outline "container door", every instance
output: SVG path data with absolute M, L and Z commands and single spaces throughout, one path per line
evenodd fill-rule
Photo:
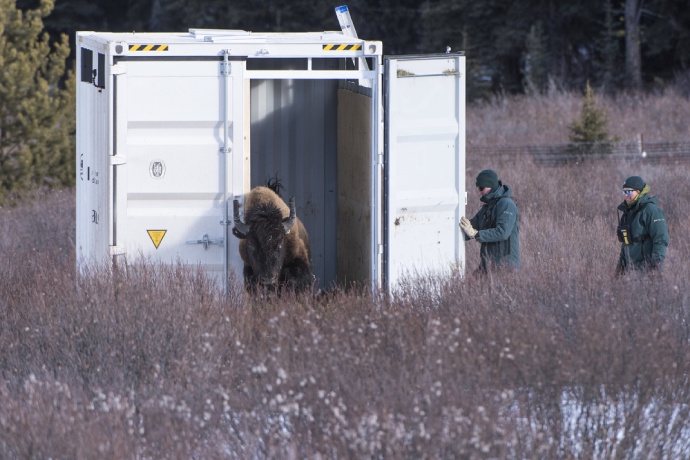
M 227 65 L 215 60 L 131 60 L 118 63 L 115 112 L 117 148 L 114 186 L 115 242 L 130 263 L 134 258 L 143 257 L 154 261 L 177 262 L 193 266 L 201 266 L 224 285 L 229 269 L 241 273 L 236 238 L 228 239 L 232 214 L 233 192 L 241 194 L 242 184 L 233 184 L 233 178 L 244 176 L 233 168 L 242 168 L 242 113 L 233 103 L 234 86 L 242 89 L 242 63 L 236 62 L 230 74 L 223 72 Z
M 386 86 L 384 91 L 386 120 L 385 133 L 385 157 L 384 272 L 391 290 L 408 276 L 431 276 L 458 272 L 463 273 L 465 254 L 459 220 L 465 211 L 465 62 L 462 55 L 444 54 L 440 55 L 387 57 L 385 61 Z

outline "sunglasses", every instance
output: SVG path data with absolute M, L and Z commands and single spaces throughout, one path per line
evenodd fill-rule
M 630 195 L 637 190 L 623 190 L 623 193 L 626 195 Z
M 482 191 L 485 189 L 491 188 L 489 187 L 477 187 L 477 190 L 481 192 Z

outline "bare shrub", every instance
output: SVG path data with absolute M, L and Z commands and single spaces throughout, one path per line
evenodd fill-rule
M 583 94 L 558 91 L 552 91 L 543 96 L 505 95 L 489 101 L 479 101 L 467 107 L 467 140 L 469 144 L 485 145 L 528 144 L 566 144 L 571 133 L 568 127 L 579 117 L 584 98 Z M 657 94 L 623 92 L 615 96 L 601 96 L 596 99 L 606 115 L 609 133 L 612 138 L 628 141 L 636 141 L 641 133 L 646 142 L 659 142 L 688 141 L 687 121 L 690 117 L 690 99 L 680 85 L 663 90 Z
M 366 288 L 335 290 L 321 296 L 248 297 L 238 279 L 226 297 L 197 269 L 139 261 L 121 269 L 99 268 L 79 277 L 74 270 L 74 192 L 59 193 L 0 211 L 0 458 L 684 458 L 690 454 L 690 295 L 687 290 L 689 245 L 682 232 L 689 222 L 684 206 L 690 199 L 683 169 L 673 166 L 603 160 L 554 168 L 519 162 L 489 163 L 512 188 L 520 211 L 521 271 L 476 275 L 479 247 L 468 241 L 465 274 L 422 275 L 404 280 L 392 296 L 375 294 Z M 614 232 L 622 180 L 637 173 L 650 183 L 668 217 L 671 241 L 663 278 L 613 277 L 619 248 Z M 469 191 L 468 215 L 481 204 Z

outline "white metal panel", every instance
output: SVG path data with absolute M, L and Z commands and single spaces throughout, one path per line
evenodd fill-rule
M 386 236 L 386 276 L 392 289 L 403 276 L 411 275 L 445 274 L 464 267 L 464 242 L 459 225 L 459 219 L 464 213 L 465 126 L 464 55 L 430 55 L 390 57 L 386 59 L 387 90 L 386 97 L 386 121 L 387 209 L 385 226 Z
M 213 241 L 221 240 L 228 227 L 221 225 L 228 203 L 249 190 L 250 178 L 284 175 L 293 194 L 305 197 L 300 215 L 311 221 L 319 248 L 316 264 L 324 286 L 335 280 L 334 228 L 338 225 L 334 203 L 335 138 L 331 104 L 335 99 L 336 81 L 373 81 L 372 152 L 371 170 L 373 189 L 372 232 L 378 236 L 371 249 L 375 254 L 371 275 L 376 286 L 381 284 L 382 226 L 382 160 L 381 43 L 346 37 L 339 31 L 298 34 L 265 34 L 240 31 L 202 30 L 189 33 L 126 33 L 78 32 L 77 44 L 106 56 L 107 83 L 103 89 L 84 81 L 78 82 L 78 126 L 79 150 L 87 153 L 90 171 L 98 173 L 100 186 L 78 187 L 78 214 L 77 231 L 91 255 L 126 255 L 128 260 L 140 256 L 198 264 L 219 272 L 221 263 L 216 250 L 227 250 L 232 267 L 241 272 L 241 262 L 235 248 L 237 239 L 230 237 L 230 248 L 186 243 L 207 235 Z M 266 158 L 266 170 L 249 173 L 249 169 L 265 162 L 252 157 L 265 154 L 261 149 L 249 149 L 250 136 L 260 145 L 273 139 L 269 129 L 265 139 L 256 139 L 264 132 L 257 126 L 266 120 L 250 119 L 250 84 L 271 81 L 288 88 L 293 84 L 305 91 L 296 91 L 289 115 L 283 100 L 276 104 L 276 119 L 285 121 L 291 137 L 287 156 L 281 153 L 278 172 Z M 364 56 L 375 61 L 371 70 L 331 65 L 343 60 L 360 62 Z M 228 79 L 219 73 L 222 58 L 231 56 L 230 89 L 224 86 Z M 274 66 L 269 61 L 294 59 L 307 63 L 298 68 Z M 101 212 L 98 230 L 88 221 L 94 209 Z M 157 248 L 149 231 L 166 231 Z M 300 118 L 304 131 L 294 129 L 288 115 Z M 264 60 L 269 65 L 246 69 L 244 59 L 255 64 Z M 227 135 L 227 155 L 220 151 Z M 223 117 L 228 114 L 225 130 Z
M 158 58 L 167 55 L 194 57 L 205 56 L 220 56 L 223 50 L 229 48 L 233 56 L 244 56 L 258 58 L 328 57 L 333 58 L 358 58 L 380 56 L 382 52 L 382 45 L 380 41 L 369 41 L 343 35 L 340 31 L 308 33 L 264 33 L 242 32 L 227 30 L 207 31 L 190 29 L 190 33 L 146 33 L 78 32 L 82 38 L 108 46 L 113 56 L 121 55 L 154 56 Z M 298 78 L 305 71 L 298 71 L 278 78 Z M 355 78 L 363 77 L 363 72 L 352 70 L 346 73 Z M 144 49 L 148 45 L 166 45 L 165 50 Z M 137 50 L 129 49 L 132 45 L 140 46 Z M 327 79 L 332 77 L 322 76 L 317 78 Z M 303 74 L 302 78 L 312 78 Z
M 372 190 L 372 199 L 376 212 L 372 212 L 372 289 L 383 287 L 385 274 L 384 265 L 385 257 L 384 253 L 385 243 L 385 214 L 388 204 L 385 200 L 384 189 L 385 182 L 384 155 L 384 126 L 383 85 L 383 74 L 386 70 L 382 71 L 383 63 L 380 58 L 374 61 L 374 69 L 378 75 L 371 93 L 373 113 L 371 123 L 371 146 L 372 156 L 371 160 Z
M 192 265 L 200 264 L 210 273 L 222 278 L 226 256 L 226 228 L 224 224 L 226 200 L 226 171 L 225 154 L 222 150 L 224 139 L 225 85 L 218 61 L 146 61 L 125 61 L 126 72 L 118 78 L 118 107 L 126 110 L 125 139 L 119 139 L 126 152 L 126 184 L 117 184 L 117 201 L 125 201 L 126 217 L 118 216 L 119 228 L 123 234 L 118 236 L 118 244 L 124 245 L 128 257 L 147 257 L 168 262 L 179 261 Z M 236 241 L 232 240 L 233 249 L 236 254 Z M 232 122 L 232 107 L 228 116 Z
M 80 82 L 77 86 L 77 123 L 80 128 L 77 132 L 76 141 L 76 187 L 77 191 L 76 216 L 76 253 L 77 261 L 82 269 L 88 264 L 101 264 L 107 262 L 109 253 L 107 249 L 110 245 L 112 224 L 110 209 L 110 179 L 108 157 L 111 141 L 109 137 L 109 117 L 112 94 L 111 81 L 107 80 L 105 87 L 101 89 L 92 83 Z M 86 72 L 97 70 L 98 54 L 103 52 L 99 47 L 91 46 L 93 60 L 91 66 Z M 81 54 L 77 51 L 77 68 L 82 69 Z

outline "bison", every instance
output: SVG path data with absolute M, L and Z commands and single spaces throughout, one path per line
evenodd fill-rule
M 311 271 L 311 254 L 308 234 L 300 219 L 296 217 L 294 197 L 290 198 L 289 208 L 274 190 L 280 190 L 275 183 L 273 187 L 259 186 L 252 189 L 245 198 L 244 207 L 244 223 L 239 217 L 239 202 L 234 199 L 234 223 L 233 234 L 240 239 L 239 248 L 240 255 L 244 263 L 243 271 L 246 289 L 252 291 L 260 287 L 280 292 L 286 288 L 297 292 L 306 290 L 312 287 L 315 278 Z

